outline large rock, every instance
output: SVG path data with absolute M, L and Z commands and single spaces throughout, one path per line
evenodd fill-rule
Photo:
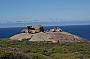
M 35 31 L 36 33 L 43 32 L 44 32 L 44 30 L 43 26 L 39 25 L 35 27 Z
M 42 32 L 40 32 L 35 34 L 23 33 L 15 35 L 10 38 L 12 40 L 17 40 L 21 41 L 27 39 L 25 40 L 34 41 L 50 41 L 55 43 L 56 42 L 84 42 L 84 39 L 83 39 L 79 37 L 74 35 L 67 32 L 44 32 L 46 33 Z
M 44 30 L 43 26 L 39 25 L 38 25 L 34 27 L 30 26 L 28 26 L 20 32 L 24 33 L 29 33 L 36 34 L 34 33 L 44 32 Z

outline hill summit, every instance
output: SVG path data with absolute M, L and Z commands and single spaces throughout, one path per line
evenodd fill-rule
M 11 40 L 16 40 L 23 41 L 21 40 L 35 41 L 50 41 L 54 43 L 57 42 L 82 42 L 86 40 L 82 38 L 70 33 L 64 31 L 60 28 L 55 28 L 51 29 L 47 32 L 45 32 L 43 26 L 39 25 L 35 27 L 29 26 L 28 26 L 20 32 L 22 32 L 22 33 L 14 35 L 15 36 L 10 37 Z

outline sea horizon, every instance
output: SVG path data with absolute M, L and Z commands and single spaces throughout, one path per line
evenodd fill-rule
M 48 24 L 35 24 L 33 25 L 29 23 L 30 24 L 25 23 L 27 24 L 15 24 L 7 25 L 9 24 L 0 25 L 0 28 L 11 28 L 20 27 L 33 26 L 41 25 L 44 26 L 84 26 L 82 25 L 86 26 L 84 25 L 90 25 L 90 24 L 86 23 L 87 24 L 50 24 L 52 25 Z

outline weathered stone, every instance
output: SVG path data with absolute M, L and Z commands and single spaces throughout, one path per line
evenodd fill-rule
M 35 28 L 31 26 L 26 26 L 28 27 L 24 29 L 20 32 L 26 33 L 30 33 L 34 34 L 35 33 L 44 32 L 44 30 L 43 26 L 39 25 L 35 27 Z
M 19 40 L 19 41 L 31 39 L 32 35 L 33 34 L 25 33 L 22 33 L 15 35 L 9 38 L 12 40 Z
M 50 29 L 49 32 L 62 32 L 63 30 L 59 28 L 53 28 L 55 29 Z
M 36 41 L 50 41 L 54 43 L 57 42 L 83 42 L 85 40 L 81 38 L 72 34 L 65 32 L 44 32 L 46 33 L 42 32 L 40 32 L 35 34 L 24 33 L 18 34 L 11 37 L 9 38 L 12 40 L 17 40 L 22 41 L 23 40 Z
M 39 25 L 35 27 L 35 31 L 38 33 L 39 32 L 44 32 L 44 30 L 43 26 Z
M 28 33 L 28 29 L 24 29 L 20 32 L 23 33 Z

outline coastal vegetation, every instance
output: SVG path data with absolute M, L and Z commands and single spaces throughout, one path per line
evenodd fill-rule
M 12 41 L 8 39 L 9 40 L 0 40 L 0 59 L 90 59 L 90 43 L 88 42 L 61 42 L 63 43 L 59 42 L 55 43 L 49 42 L 38 42 L 40 41 L 35 42 L 27 41 L 28 40 L 22 41 L 18 41 L 12 40 Z

